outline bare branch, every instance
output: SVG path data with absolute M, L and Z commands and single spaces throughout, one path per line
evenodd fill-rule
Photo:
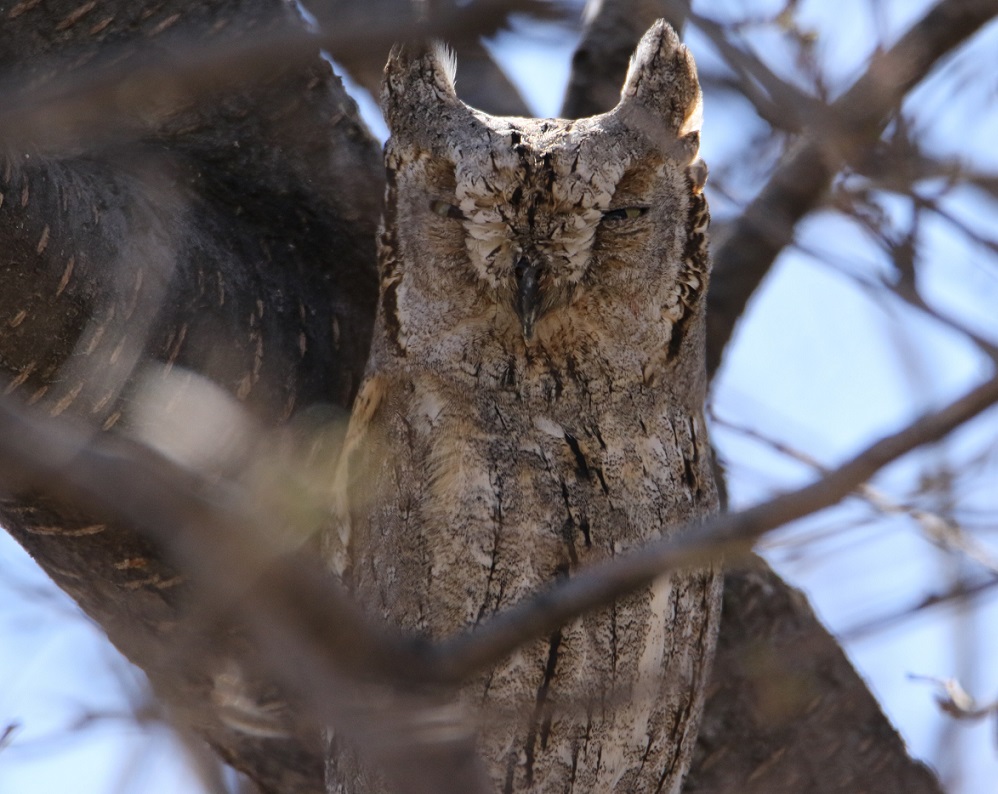
M 958 680 L 950 678 L 944 679 L 928 676 L 910 674 L 909 679 L 935 684 L 937 691 L 936 700 L 942 710 L 957 719 L 966 720 L 978 720 L 989 716 L 998 713 L 998 700 L 983 704 L 978 703 L 962 686 Z
M 861 790 L 881 794 L 943 794 L 938 782 L 930 769 L 910 758 L 904 743 L 884 716 L 860 675 L 854 670 L 839 645 L 812 612 L 804 595 L 785 583 L 757 557 L 740 569 L 726 572 L 724 614 L 708 698 L 698 740 L 698 753 L 684 789 L 685 794 L 772 794 L 776 792 L 807 792 L 811 794 L 855 794 Z
M 910 280 L 906 279 L 899 280 L 897 284 L 889 284 L 856 273 L 836 268 L 835 272 L 844 275 L 857 285 L 868 292 L 875 299 L 886 291 L 908 305 L 947 328 L 965 337 L 976 346 L 980 352 L 998 365 L 998 346 L 971 329 L 967 324 L 956 319 L 929 305 L 924 299 Z M 815 262 L 828 264 L 829 257 L 826 253 L 796 242 L 795 247 L 813 258 Z
M 980 596 L 993 592 L 998 585 L 998 576 L 992 575 L 976 581 L 962 581 L 942 592 L 930 593 L 917 601 L 892 612 L 869 619 L 851 628 L 847 628 L 840 633 L 841 639 L 845 642 L 857 640 L 888 629 L 907 619 L 938 606 L 967 604 Z
M 479 40 L 503 27 L 509 13 L 514 11 L 525 12 L 538 16 L 558 17 L 564 13 L 562 7 L 518 0 L 504 4 L 490 3 L 485 6 L 487 20 L 482 19 L 473 8 L 481 3 L 472 4 L 472 24 L 462 30 L 459 24 L 450 25 L 448 44 L 453 47 L 460 67 L 460 74 L 456 86 L 459 96 L 470 105 L 491 114 L 525 116 L 529 111 L 519 92 Z M 408 37 L 411 23 L 419 19 L 419 5 L 408 0 L 376 0 L 371 3 L 359 4 L 351 0 L 322 0 L 312 5 L 324 28 L 334 33 L 346 27 L 362 32 L 370 28 L 372 21 L 377 25 L 392 19 L 392 31 L 396 37 L 402 32 Z M 389 49 L 383 41 L 358 46 L 358 39 L 337 38 L 328 48 L 333 58 L 374 98 L 380 97 L 382 76 Z M 451 0 L 434 3 L 431 19 L 470 11 Z
M 799 133 L 808 119 L 822 103 L 806 92 L 779 77 L 761 60 L 732 43 L 724 26 L 701 15 L 689 14 L 690 21 L 708 37 L 736 75 L 734 86 L 753 104 L 757 113 L 774 127 Z
M 459 679 L 490 666 L 529 639 L 545 636 L 573 619 L 648 584 L 664 572 L 709 563 L 722 556 L 729 560 L 749 553 L 754 542 L 766 532 L 837 503 L 883 467 L 917 447 L 937 440 L 998 401 L 998 377 L 994 377 L 940 410 L 925 415 L 902 430 L 881 439 L 813 483 L 744 511 L 717 516 L 696 526 L 683 527 L 674 538 L 653 543 L 636 552 L 593 567 L 481 625 L 477 630 L 445 642 L 441 647 L 448 678 Z
M 968 38 L 998 14 L 998 7 L 988 0 L 941 0 L 889 50 L 874 56 L 865 74 L 819 118 L 812 120 L 809 135 L 798 142 L 714 251 L 714 272 L 708 299 L 708 373 L 711 378 L 718 369 L 724 349 L 748 301 L 782 249 L 791 241 L 796 223 L 819 204 L 843 162 L 859 157 L 874 145 L 903 96 L 932 69 L 936 62 Z
M 929 541 L 949 551 L 961 554 L 992 573 L 998 576 L 998 559 L 954 520 L 938 513 L 898 501 L 868 483 L 863 482 L 854 489 L 853 495 L 858 497 L 882 514 L 907 516 L 915 522 Z M 715 414 L 711 418 L 718 424 L 763 444 L 781 454 L 805 465 L 821 475 L 827 475 L 829 468 L 807 453 L 750 428 L 719 418 Z

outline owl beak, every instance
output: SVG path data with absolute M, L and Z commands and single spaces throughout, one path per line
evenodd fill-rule
M 530 263 L 526 257 L 520 259 L 515 268 L 515 276 L 517 284 L 515 303 L 515 310 L 521 322 L 523 332 L 525 339 L 530 340 L 533 334 L 533 327 L 539 312 L 541 294 L 539 280 L 540 268 Z

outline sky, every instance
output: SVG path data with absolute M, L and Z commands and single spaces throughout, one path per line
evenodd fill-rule
M 743 427 L 832 466 L 925 410 L 945 403 L 988 374 L 988 364 L 956 333 L 857 284 L 892 272 L 885 256 L 856 224 L 832 212 L 817 212 L 799 227 L 796 247 L 785 252 L 751 304 L 712 391 L 713 436 L 729 469 L 733 508 L 746 506 L 814 478 L 812 469 L 743 433 Z M 764 553 L 782 575 L 805 592 L 830 630 L 847 636 L 846 651 L 916 755 L 936 766 L 953 794 L 992 794 L 998 772 L 995 722 L 955 723 L 939 712 L 932 687 L 909 676 L 955 676 L 981 701 L 998 697 L 998 597 L 993 593 L 966 606 L 924 610 L 869 631 L 858 631 L 881 617 L 899 615 L 961 573 L 981 574 L 975 563 L 931 543 L 908 516 L 882 517 L 858 499 L 782 530 L 764 540 Z M 136 726 L 132 713 L 144 704 L 140 676 L 109 648 L 101 633 L 0 532 L 0 707 L 0 731 L 14 721 L 21 726 L 0 754 L 0 794 L 45 794 L 71 787 L 78 794 L 195 792 L 198 785 L 178 743 L 163 728 Z M 994 175 L 998 162 L 998 28 L 994 24 L 910 96 L 905 106 L 934 153 L 947 153 Z M 977 332 L 998 343 L 998 273 L 995 256 L 960 238 L 946 220 L 925 223 L 919 286 L 936 309 L 972 324 Z M 978 455 L 976 476 L 960 482 L 960 503 L 980 531 L 974 536 L 998 557 L 998 466 L 994 453 L 998 416 L 993 409 L 950 440 L 891 467 L 875 484 L 897 502 L 909 498 L 921 479 Z M 930 5 L 922 0 L 876 2 L 871 16 L 867 0 L 800 3 L 799 18 L 819 32 L 819 58 L 839 90 L 858 76 L 877 41 L 891 42 Z M 516 27 L 491 45 L 538 115 L 556 115 L 574 43 L 563 30 Z M 713 105 L 707 94 L 701 153 L 709 164 L 737 161 L 740 143 L 754 128 L 744 109 Z M 971 190 L 960 190 L 945 201 L 952 214 L 994 240 L 998 205 Z M 748 31 L 745 38 L 778 74 L 795 75 L 789 51 L 777 35 Z M 730 217 L 759 185 L 746 184 L 732 197 L 715 194 L 707 186 L 716 221 Z M 708 42 L 692 29 L 687 42 L 704 69 L 718 61 Z M 720 18 L 741 13 L 744 2 L 712 2 L 708 13 Z M 906 206 L 884 195 L 884 213 L 904 224 Z M 374 105 L 366 98 L 360 104 L 375 133 L 385 135 Z M 781 4 L 761 2 L 752 7 L 773 11 Z M 968 74 L 992 76 L 968 85 Z

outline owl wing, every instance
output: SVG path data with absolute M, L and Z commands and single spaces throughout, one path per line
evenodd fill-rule
M 351 549 L 357 536 L 365 533 L 370 523 L 369 512 L 377 495 L 377 466 L 384 461 L 385 434 L 383 426 L 384 416 L 383 408 L 389 389 L 387 377 L 375 374 L 366 378 L 358 391 L 340 456 L 333 487 L 332 499 L 333 529 L 323 535 L 323 551 L 330 568 L 341 578 L 349 583 L 352 568 Z

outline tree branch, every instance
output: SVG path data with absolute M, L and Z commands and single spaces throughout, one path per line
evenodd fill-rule
M 383 184 L 382 158 L 338 80 L 314 49 L 293 68 L 277 62 L 254 83 L 230 84 L 221 98 L 189 97 L 183 112 L 166 119 L 94 119 L 96 129 L 122 121 L 129 133 L 144 128 L 142 142 L 89 150 L 76 141 L 56 159 L 0 146 L 0 354 L 6 391 L 31 402 L 39 412 L 79 417 L 93 428 L 124 426 L 136 405 L 132 366 L 119 378 L 124 359 L 142 365 L 158 360 L 185 378 L 207 377 L 237 396 L 262 427 L 272 427 L 298 408 L 295 424 L 333 402 L 348 407 L 366 359 L 377 284 L 374 268 L 374 238 Z M 162 550 L 131 526 L 106 524 L 40 497 L 0 500 L 2 525 L 96 623 L 123 654 L 147 673 L 151 685 L 181 729 L 189 728 L 266 792 L 323 792 L 321 734 L 308 720 L 290 721 L 283 736 L 248 732 L 214 701 L 214 680 L 248 651 L 182 639 L 201 634 L 188 572 L 167 563 Z M 29 97 L 58 84 L 71 94 L 74 76 L 118 58 L 118 75 L 127 79 L 131 52 L 141 64 L 200 42 L 202 53 L 287 29 L 290 6 L 282 0 L 139 3 L 105 0 L 84 23 L 58 28 L 62 3 L 6 5 L 0 34 L 5 97 Z M 249 687 L 273 699 L 269 680 Z
M 561 113 L 564 118 L 581 118 L 609 111 L 617 104 L 630 59 L 637 41 L 656 19 L 664 18 L 678 31 L 682 29 L 690 6 L 689 0 L 590 0 L 586 9 L 587 18 L 581 40 L 573 56 L 571 76 L 563 102 Z
M 70 507 L 147 532 L 192 577 L 199 603 L 209 606 L 183 648 L 205 648 L 191 640 L 237 611 L 237 624 L 248 627 L 270 673 L 322 724 L 334 724 L 341 735 L 352 736 L 375 766 L 386 770 L 401 792 L 488 790 L 476 767 L 465 762 L 475 742 L 470 722 L 444 750 L 432 739 L 423 740 L 418 731 L 385 734 L 384 726 L 403 724 L 447 699 L 446 692 L 532 639 L 549 634 L 567 622 L 642 587 L 667 571 L 745 554 L 763 533 L 839 501 L 882 467 L 922 444 L 934 442 L 998 401 L 998 377 L 994 377 L 947 406 L 882 439 L 814 483 L 742 512 L 715 517 L 674 539 L 651 544 L 643 550 L 591 568 L 483 624 L 480 628 L 432 647 L 379 631 L 356 609 L 314 561 L 281 557 L 266 540 L 268 528 L 283 519 L 262 513 L 245 494 L 228 488 L 207 490 L 197 478 L 131 441 L 93 434 L 66 421 L 40 421 L 6 401 L 0 402 L 0 478 L 7 492 L 40 492 Z M 413 685 L 443 687 L 438 697 L 405 697 Z M 388 687 L 389 696 L 368 707 L 365 690 Z M 468 778 L 454 778 L 451 769 L 468 769 Z
M 998 401 L 998 376 L 951 403 L 875 443 L 816 482 L 740 513 L 719 516 L 673 539 L 652 544 L 641 551 L 586 570 L 472 631 L 432 647 L 377 631 L 314 562 L 280 557 L 266 541 L 268 529 L 279 517 L 263 515 L 243 493 L 214 489 L 206 492 L 198 479 L 132 442 L 92 433 L 68 422 L 35 419 L 6 401 L 0 402 L 0 480 L 7 491 L 38 491 L 76 509 L 137 528 L 151 535 L 194 580 L 199 603 L 212 605 L 200 618 L 204 630 L 238 609 L 238 623 L 249 627 L 270 671 L 318 721 L 336 725 L 339 733 L 360 738 L 371 762 L 389 770 L 400 791 L 422 792 L 427 779 L 435 781 L 432 790 L 473 791 L 475 775 L 448 789 L 442 782 L 474 743 L 470 727 L 452 749 L 458 754 L 439 753 L 427 769 L 427 747 L 416 734 L 372 742 L 371 737 L 384 737 L 384 725 L 404 722 L 406 712 L 420 713 L 427 707 L 425 696 L 414 701 L 399 696 L 414 684 L 452 687 L 534 638 L 544 636 L 578 616 L 644 586 L 663 572 L 746 553 L 762 533 L 839 501 L 878 470 L 918 446 L 937 440 Z M 387 686 L 394 695 L 372 710 L 350 695 L 358 686 Z
M 980 385 L 947 406 L 926 415 L 896 433 L 886 436 L 813 483 L 741 512 L 722 514 L 701 523 L 677 530 L 676 537 L 651 543 L 638 551 L 593 566 L 516 607 L 485 621 L 474 631 L 445 642 L 440 648 L 447 678 L 458 680 L 491 666 L 528 640 L 545 636 L 588 611 L 604 606 L 650 583 L 665 572 L 708 564 L 722 558 L 732 562 L 748 554 L 756 540 L 767 532 L 838 503 L 879 470 L 919 446 L 936 441 L 998 401 L 998 375 Z
M 807 135 L 796 143 L 760 193 L 733 224 L 713 252 L 714 268 L 708 299 L 708 377 L 715 375 L 725 348 L 749 300 L 782 249 L 791 241 L 797 222 L 819 205 L 834 177 L 845 162 L 859 158 L 877 142 L 885 126 L 908 91 L 928 74 L 934 65 L 998 14 L 998 7 L 989 0 L 941 0 L 890 49 L 873 57 L 864 75 L 823 113 L 810 119 Z
M 463 760 L 474 755 L 474 730 L 470 720 L 457 737 L 441 743 L 412 731 L 391 730 L 391 726 L 420 724 L 419 715 L 438 707 L 440 698 L 404 694 L 412 683 L 450 683 L 438 673 L 436 657 L 419 642 L 383 632 L 350 601 L 314 555 L 285 556 L 280 550 L 272 527 L 288 525 L 290 517 L 268 514 L 234 483 L 210 489 L 204 481 L 139 444 L 122 438 L 94 433 L 72 421 L 39 420 L 6 400 L 0 402 L 0 481 L 6 494 L 41 493 L 67 508 L 113 523 L 136 528 L 163 549 L 166 557 L 191 578 L 196 606 L 182 635 L 173 639 L 204 673 L 210 675 L 217 656 L 227 650 L 209 637 L 232 624 L 251 633 L 253 652 L 238 659 L 240 665 L 250 664 L 257 653 L 266 664 L 259 672 L 274 679 L 318 725 L 334 725 L 338 736 L 346 736 L 373 767 L 384 771 L 402 794 L 488 792 L 483 771 Z M 169 661 L 177 662 L 181 653 L 173 652 Z M 387 686 L 389 697 L 375 695 Z
M 547 635 L 586 612 L 601 607 L 648 584 L 664 572 L 742 556 L 762 534 L 838 502 L 883 467 L 921 445 L 938 440 L 998 401 L 998 377 L 992 378 L 950 404 L 881 439 L 813 483 L 742 512 L 721 515 L 632 553 L 589 568 L 468 632 L 429 648 L 418 642 L 391 637 L 374 628 L 317 565 L 282 559 L 265 539 L 268 528 L 281 518 L 261 514 L 246 494 L 216 489 L 206 492 L 199 479 L 131 441 L 93 434 L 67 422 L 37 420 L 6 401 L 0 402 L 0 479 L 8 492 L 37 491 L 75 508 L 141 529 L 165 548 L 181 569 L 188 571 L 216 617 L 239 606 L 241 618 L 251 626 L 264 649 L 272 648 L 270 663 L 286 685 L 317 703 L 315 717 L 341 724 L 346 713 L 335 683 L 343 677 L 398 686 L 416 684 L 454 685 L 491 666 L 526 642 Z M 287 648 L 296 648 L 294 669 L 287 664 Z
M 478 44 L 479 36 L 496 31 L 513 11 L 551 12 L 533 0 L 478 0 L 470 5 L 445 7 L 423 18 L 411 3 L 390 3 L 395 12 L 378 16 L 369 7 L 350 4 L 354 12 L 332 22 L 322 32 L 310 32 L 295 20 L 279 19 L 247 36 L 217 36 L 204 41 L 203 30 L 187 38 L 179 32 L 155 49 L 111 46 L 93 65 L 63 72 L 56 57 L 48 65 L 55 76 L 26 90 L 16 71 L 7 73 L 0 96 L 0 142 L 14 150 L 74 152 L 126 142 L 163 125 L 179 112 L 224 93 L 267 79 L 277 69 L 285 70 L 313 63 L 321 48 L 347 63 L 362 62 L 368 65 L 358 71 L 372 89 L 371 53 L 382 62 L 395 42 L 440 38 L 468 50 L 474 58 L 475 78 L 503 91 L 502 97 L 487 98 L 482 90 L 473 96 L 495 111 L 524 110 L 523 100 Z

